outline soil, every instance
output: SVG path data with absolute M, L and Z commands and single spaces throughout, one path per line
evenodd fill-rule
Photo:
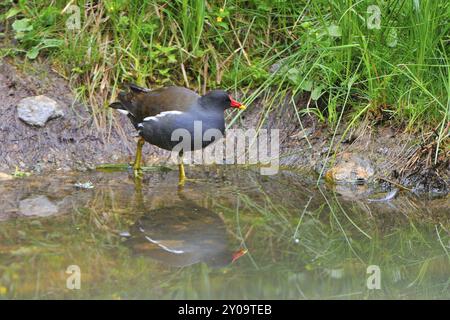
M 0 171 L 11 173 L 16 167 L 22 171 L 45 172 L 57 170 L 83 170 L 94 169 L 97 165 L 107 163 L 122 163 L 132 161 L 134 156 L 136 132 L 127 118 L 113 110 L 105 111 L 105 125 L 100 126 L 94 122 L 88 108 L 76 100 L 67 82 L 43 62 L 35 62 L 24 71 L 17 60 L 3 59 L 0 64 Z M 432 160 L 436 147 L 431 136 L 425 139 L 406 132 L 401 128 L 392 127 L 386 123 L 382 124 L 367 120 L 363 121 L 342 138 L 346 126 L 342 124 L 333 139 L 334 129 L 318 121 L 315 117 L 307 115 L 301 117 L 302 127 L 299 122 L 294 109 L 286 100 L 270 112 L 270 116 L 262 123 L 262 128 L 280 128 L 280 164 L 285 167 L 308 170 L 325 175 L 328 169 L 339 163 L 339 159 L 354 156 L 363 159 L 362 163 L 367 163 L 376 174 L 365 182 L 378 181 L 382 187 L 387 185 L 410 189 L 419 193 L 448 194 L 450 164 L 448 154 L 440 157 L 436 166 Z M 18 119 L 16 107 L 21 99 L 37 95 L 45 95 L 57 101 L 63 109 L 64 117 L 51 120 L 43 128 L 33 127 Z M 235 127 L 248 128 L 255 128 L 262 122 L 264 105 L 261 101 L 256 101 L 242 115 Z M 147 144 L 143 148 L 144 157 L 147 164 L 168 162 L 170 153 Z M 304 96 L 296 99 L 298 108 L 307 105 Z M 331 140 L 334 142 L 330 150 Z
M 110 112 L 110 118 L 106 120 L 112 125 L 109 131 L 95 124 L 93 118 L 89 113 L 87 107 L 76 101 L 69 87 L 68 82 L 53 71 L 45 64 L 34 63 L 24 72 L 10 60 L 3 59 L 0 64 L 0 171 L 9 172 L 17 167 L 22 171 L 74 170 L 94 169 L 97 164 L 108 163 L 127 162 L 131 161 L 135 146 L 135 137 L 136 133 L 126 117 Z M 16 107 L 20 100 L 28 96 L 45 95 L 59 103 L 64 113 L 64 117 L 51 120 L 42 128 L 31 126 L 18 119 Z M 150 146 L 145 146 L 145 154 L 160 156 L 157 149 L 149 150 Z

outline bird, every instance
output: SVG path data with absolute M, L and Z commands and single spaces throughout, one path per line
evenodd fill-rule
M 231 251 L 229 244 L 230 236 L 225 223 L 221 215 L 199 204 L 194 200 L 188 198 L 180 187 L 175 194 L 168 194 L 164 197 L 157 196 L 158 204 L 153 206 L 147 202 L 148 198 L 144 196 L 142 179 L 134 179 L 135 192 L 134 211 L 137 218 L 128 229 L 120 232 L 120 236 L 127 240 L 124 243 L 134 254 L 147 257 L 171 266 L 181 267 L 203 262 L 214 268 L 220 268 L 230 265 L 248 252 L 245 246 Z
M 171 266 L 182 267 L 202 262 L 214 268 L 221 268 L 229 265 L 247 253 L 247 249 L 242 248 L 234 252 L 229 249 L 228 242 L 228 234 L 224 222 L 218 214 L 206 208 L 199 206 L 192 201 L 185 200 L 179 203 L 151 210 L 144 213 L 135 224 L 131 226 L 129 232 L 124 232 L 120 234 L 127 239 L 125 243 L 135 254 L 146 256 Z
M 190 151 L 201 149 L 212 143 L 214 139 L 209 141 L 203 140 L 203 134 L 209 129 L 218 129 L 223 135 L 225 131 L 224 110 L 234 108 L 242 110 L 246 108 L 243 104 L 235 100 L 226 91 L 218 89 L 209 91 L 202 96 L 187 88 L 176 86 L 164 87 L 152 90 L 133 84 L 127 84 L 128 90 L 118 93 L 118 100 L 109 106 L 128 116 L 139 135 L 135 159 L 132 166 L 135 176 L 141 175 L 142 147 L 146 142 L 166 150 L 172 150 L 180 141 L 172 141 L 172 133 L 177 129 L 186 129 L 190 134 L 191 139 L 190 143 L 191 147 Z M 179 185 L 184 185 L 186 178 L 183 162 L 183 149 L 178 153 L 179 161 Z M 196 121 L 201 121 L 202 131 L 200 144 L 194 140 L 194 127 Z

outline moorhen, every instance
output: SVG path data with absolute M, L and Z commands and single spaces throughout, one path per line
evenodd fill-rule
M 163 149 L 170 150 L 180 142 L 171 140 L 172 132 L 177 129 L 187 129 L 191 135 L 191 150 L 204 148 L 215 140 L 194 143 L 194 121 L 201 121 L 202 127 L 202 138 L 205 131 L 209 129 L 218 129 L 224 134 L 225 129 L 224 110 L 231 108 L 245 109 L 244 105 L 233 99 L 229 94 L 222 90 L 213 90 L 202 96 L 186 88 L 173 86 L 152 90 L 129 84 L 127 92 L 123 91 L 119 93 L 117 102 L 113 103 L 109 106 L 125 114 L 126 114 L 138 132 L 140 137 L 138 141 L 135 160 L 133 164 L 134 174 L 139 176 L 141 169 L 142 147 L 146 141 Z M 179 154 L 179 184 L 183 185 L 186 179 L 182 158 L 182 150 Z
M 189 199 L 180 188 L 175 195 L 170 193 L 161 198 L 161 194 L 156 195 L 158 206 L 149 210 L 147 201 L 149 198 L 144 196 L 142 179 L 135 179 L 135 213 L 140 216 L 128 231 L 121 232 L 121 236 L 127 239 L 125 243 L 135 254 L 149 257 L 168 265 L 181 267 L 203 262 L 212 267 L 224 267 L 234 262 L 247 253 L 246 249 L 242 248 L 234 252 L 229 249 L 229 235 L 226 224 L 219 214 L 209 209 L 199 205 L 193 200 Z
M 206 208 L 198 206 L 194 202 L 185 200 L 180 203 L 170 206 L 160 208 L 149 211 L 144 215 L 131 227 L 129 232 L 122 233 L 127 239 L 126 244 L 137 255 L 147 256 L 170 266 L 181 267 L 187 266 L 202 262 L 214 268 L 225 267 L 243 256 L 247 252 L 244 248 L 232 253 L 228 246 L 228 234 L 224 222 L 218 214 Z

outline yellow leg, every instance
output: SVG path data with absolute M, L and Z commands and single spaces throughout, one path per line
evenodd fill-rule
M 144 138 L 140 137 L 139 138 L 137 144 L 137 146 L 135 160 L 133 164 L 133 169 L 135 177 L 140 177 L 142 173 L 141 165 L 142 159 L 142 148 L 145 143 L 145 142 Z
M 184 166 L 182 158 L 182 155 L 180 155 L 179 158 L 179 181 L 178 185 L 180 186 L 184 186 L 186 180 L 185 169 L 184 171 Z
M 200 182 L 205 180 L 199 179 L 190 179 L 186 177 L 185 172 L 183 161 L 183 157 L 181 153 L 178 158 L 179 164 L 178 163 L 179 169 L 179 184 L 178 182 L 179 187 L 184 187 L 185 183 L 189 181 L 190 182 Z

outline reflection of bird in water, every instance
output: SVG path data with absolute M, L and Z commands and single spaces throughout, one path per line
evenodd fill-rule
M 129 233 L 129 238 L 126 243 L 132 248 L 135 253 L 145 255 L 169 265 L 181 267 L 203 262 L 212 267 L 224 267 L 243 255 L 247 252 L 243 249 L 233 253 L 228 249 L 228 237 L 223 220 L 215 213 L 188 200 L 179 194 L 181 202 L 177 205 L 151 210 L 132 226 Z

